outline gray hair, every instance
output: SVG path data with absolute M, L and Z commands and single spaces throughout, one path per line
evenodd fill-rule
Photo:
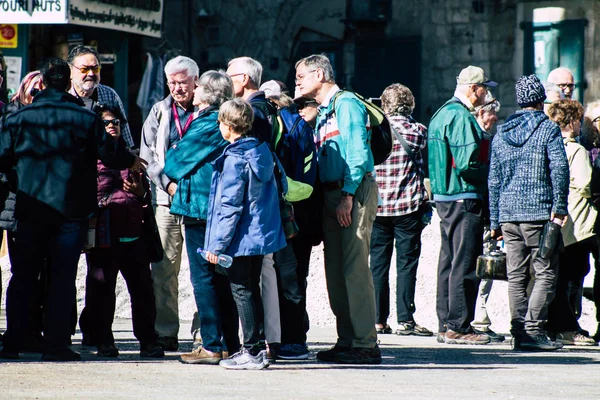
M 394 83 L 386 88 L 381 95 L 381 100 L 382 108 L 388 116 L 392 116 L 401 115 L 407 117 L 411 115 L 415 107 L 415 102 L 413 94 L 409 88 L 399 83 Z
M 233 98 L 233 84 L 231 78 L 223 71 L 209 70 L 202 74 L 198 82 L 198 90 L 200 90 L 199 98 L 201 103 L 218 106 L 224 103 L 224 102 Z
M 485 112 L 499 112 L 501 106 L 498 100 L 494 98 L 491 92 L 492 91 L 488 91 L 486 95 L 484 100 L 484 104 L 481 106 L 476 107 L 474 111 L 473 110 L 473 115 L 476 115 L 481 109 Z
M 313 54 L 313 55 L 303 58 L 295 64 L 296 70 L 300 64 L 304 63 L 308 69 L 312 70 L 321 69 L 323 72 L 324 78 L 326 82 L 335 82 L 333 69 L 330 61 L 325 55 L 321 54 Z
M 242 72 L 248 75 L 250 82 L 260 88 L 263 69 L 261 63 L 249 57 L 244 56 L 235 58 L 229 61 L 228 66 L 229 67 L 233 64 L 239 64 L 240 68 L 240 72 Z
M 192 77 L 195 79 L 197 79 L 199 75 L 199 68 L 196 62 L 190 58 L 185 56 L 177 56 L 167 62 L 164 68 L 164 72 L 167 76 L 179 73 L 184 71 L 188 77 Z
M 560 87 L 556 84 L 551 82 L 545 82 L 547 83 L 543 84 L 545 91 L 546 96 L 548 97 L 548 94 L 553 92 L 558 94 L 560 99 L 565 99 L 566 97 L 564 93 Z
M 93 54 L 96 59 L 99 65 L 100 63 L 100 56 L 98 52 L 94 47 L 82 45 L 78 45 L 73 48 L 70 51 L 67 58 L 67 64 L 73 65 L 74 60 L 80 56 L 88 54 Z

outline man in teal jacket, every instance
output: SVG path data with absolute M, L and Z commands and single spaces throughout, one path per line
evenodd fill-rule
M 312 55 L 296 62 L 296 85 L 301 95 L 315 99 L 320 105 L 315 133 L 318 152 L 319 175 L 324 191 L 323 227 L 324 231 L 325 267 L 330 304 L 336 317 L 338 340 L 332 349 L 318 352 L 317 359 L 324 361 L 352 364 L 381 364 L 381 354 L 377 344 L 375 302 L 373 281 L 368 262 L 372 226 L 377 212 L 377 185 L 372 174 L 374 167 L 373 157 L 369 145 L 370 135 L 368 115 L 364 106 L 355 95 L 349 92 L 343 92 L 333 101 L 334 95 L 340 90 L 333 78 L 333 70 L 329 60 L 323 55 Z
M 482 252 L 484 199 L 488 170 L 488 143 L 483 140 L 483 133 L 471 112 L 474 108 L 483 104 L 489 87 L 496 87 L 497 83 L 489 80 L 481 67 L 469 66 L 461 71 L 453 98 L 448 101 L 434 114 L 429 127 L 428 152 L 431 187 L 438 214 L 441 220 L 441 245 L 438 268 L 437 301 L 436 305 L 439 324 L 438 342 L 453 344 L 487 344 L 491 338 L 487 335 L 474 333 L 469 323 L 473 322 L 479 283 L 475 271 L 477 258 Z

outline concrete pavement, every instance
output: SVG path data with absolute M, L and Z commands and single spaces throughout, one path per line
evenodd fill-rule
M 567 348 L 551 353 L 529 353 L 512 351 L 508 343 L 496 345 L 470 346 L 437 344 L 435 338 L 401 337 L 394 335 L 380 335 L 383 364 L 375 366 L 356 366 L 327 364 L 315 360 L 316 351 L 332 346 L 336 336 L 334 327 L 314 327 L 309 333 L 310 360 L 304 361 L 279 361 L 264 371 L 229 371 L 217 366 L 186 365 L 178 362 L 178 352 L 169 352 L 164 360 L 141 360 L 138 355 L 139 347 L 131 331 L 131 320 L 116 319 L 114 329 L 121 355 L 117 360 L 97 358 L 92 348 L 82 347 L 80 334 L 74 337 L 74 350 L 81 352 L 83 361 L 75 363 L 42 363 L 39 354 L 24 354 L 21 360 L 0 363 L 0 399 L 169 399 L 201 399 L 212 398 L 243 399 L 364 399 L 379 398 L 392 400 L 404 398 L 417 399 L 596 399 L 600 397 L 598 374 L 600 370 L 600 348 Z M 180 338 L 189 338 L 189 323 L 182 323 Z M 192 344 L 191 340 L 181 340 L 180 351 L 190 351 Z M 1 319 L 0 326 L 5 328 L 5 320 Z

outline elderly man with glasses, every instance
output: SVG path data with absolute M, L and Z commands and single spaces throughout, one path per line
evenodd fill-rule
M 548 76 L 547 82 L 553 83 L 559 87 L 562 91 L 567 99 L 571 99 L 575 90 L 576 86 L 572 72 L 568 69 L 563 67 L 559 67 L 551 71 Z
M 105 85 L 100 84 L 101 76 L 101 66 L 99 53 L 93 47 L 81 45 L 78 45 L 71 50 L 68 56 L 67 61 L 70 66 L 72 84 L 69 93 L 81 100 L 88 109 L 93 110 L 96 104 L 112 105 L 119 108 L 122 114 L 126 115 L 123 104 L 119 96 L 115 90 Z M 122 136 L 127 146 L 131 148 L 135 146 L 129 126 L 126 121 L 122 127 Z
M 488 159 L 488 147 L 483 140 L 483 133 L 471 111 L 485 103 L 488 87 L 496 87 L 497 83 L 488 79 L 483 69 L 475 66 L 468 66 L 458 75 L 455 93 L 434 115 L 429 126 L 428 152 L 431 187 L 438 214 L 440 218 L 441 242 L 438 269 L 437 298 L 437 313 L 439 322 L 438 341 L 450 344 L 486 344 L 491 340 L 488 335 L 475 333 L 470 324 L 473 320 L 477 297 L 479 282 L 475 272 L 477 257 L 481 254 L 483 243 L 483 231 L 484 197 L 489 166 Z
M 152 264 L 152 272 L 157 312 L 155 327 L 164 350 L 175 352 L 178 348 L 179 317 L 178 302 L 178 280 L 184 236 L 180 217 L 170 214 L 170 207 L 177 188 L 177 183 L 169 178 L 164 171 L 167 151 L 179 142 L 184 137 L 194 118 L 194 112 L 198 110 L 193 104 L 194 92 L 199 74 L 199 69 L 195 61 L 185 56 L 178 56 L 167 62 L 164 69 L 170 93 L 167 97 L 153 106 L 142 128 L 140 156 L 148 161 L 147 172 L 152 181 L 153 197 L 155 204 L 155 214 L 164 251 L 164 257 L 162 261 Z M 193 327 L 199 326 L 198 321 L 194 321 Z M 200 337 L 194 332 L 195 339 Z

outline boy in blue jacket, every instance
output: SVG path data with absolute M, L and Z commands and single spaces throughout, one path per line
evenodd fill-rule
M 265 351 L 260 348 L 260 324 L 264 318 L 259 284 L 263 255 L 272 253 L 286 247 L 286 242 L 279 211 L 279 196 L 274 170 L 274 157 L 267 144 L 247 135 L 253 120 L 253 112 L 251 106 L 241 98 L 224 102 L 219 111 L 219 127 L 223 138 L 231 143 L 214 163 L 208 213 L 205 247 L 209 253 L 207 259 L 216 265 L 219 255 L 224 254 L 233 257 L 233 263 L 227 271 L 231 288 L 241 321 L 244 338 L 243 349 L 229 358 L 221 361 L 220 365 L 228 369 L 263 369 L 269 365 Z M 280 183 L 285 193 L 287 186 L 284 174 Z

